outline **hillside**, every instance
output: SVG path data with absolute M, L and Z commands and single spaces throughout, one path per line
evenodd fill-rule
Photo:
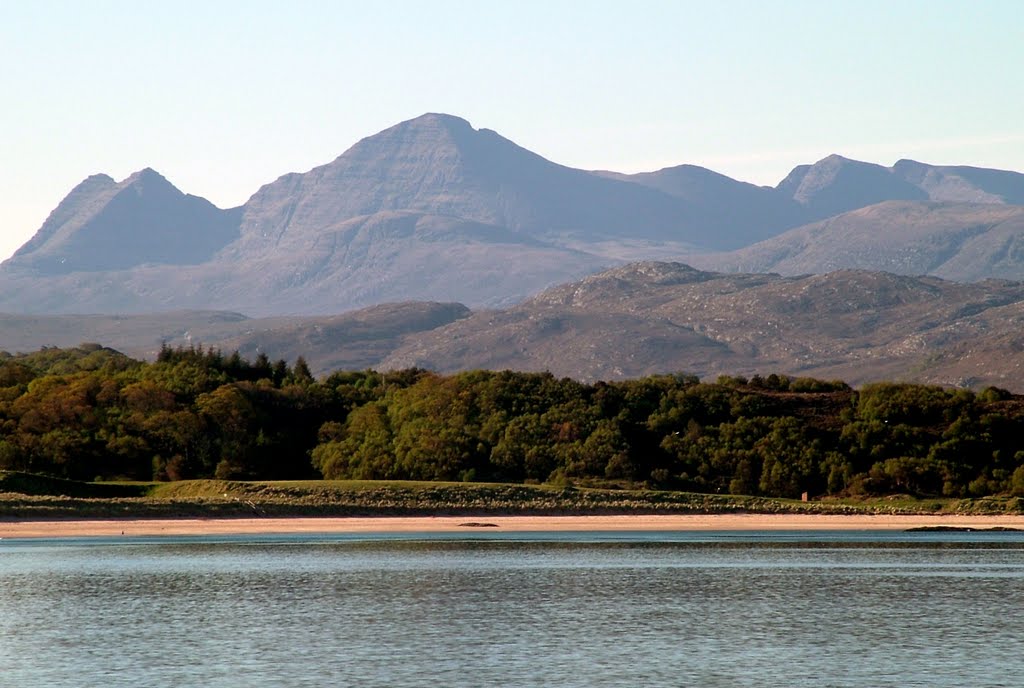
M 146 194 L 114 193 L 135 190 L 140 180 L 160 179 L 165 195 L 190 199 L 149 170 L 115 185 L 108 177 L 92 178 L 75 190 L 30 242 L 0 269 L 0 310 L 27 313 L 134 313 L 186 309 L 242 311 L 249 315 L 316 314 L 411 298 L 498 305 L 513 303 L 544 287 L 599 270 L 627 257 L 708 246 L 724 248 L 743 244 L 703 233 L 690 219 L 687 203 L 659 191 L 554 164 L 488 130 L 476 130 L 459 117 L 427 114 L 360 141 L 334 161 L 303 174 L 288 174 L 258 190 L 240 209 L 213 212 L 228 224 L 228 241 L 198 220 L 189 223 L 190 231 L 208 240 L 197 243 L 174 228 L 188 214 Z M 147 250 L 119 251 L 124 235 L 146 238 Z M 189 261 L 166 250 L 165 246 L 194 245 Z M 121 197 L 133 199 L 132 213 L 118 212 Z M 65 261 L 74 256 L 101 255 L 108 259 Z M 42 268 L 55 262 L 63 269 Z
M 321 375 L 340 369 L 357 370 L 373 367 L 402 343 L 404 336 L 443 325 L 470 314 L 462 304 L 407 302 L 380 305 L 332 316 L 253 318 L 230 312 L 181 311 L 154 315 L 118 316 L 31 316 L 0 314 L 0 350 L 12 353 L 34 351 L 42 347 L 72 347 L 84 342 L 102 343 L 138 359 L 154 360 L 163 346 L 215 348 L 228 353 L 236 351 L 253 360 L 262 352 L 273 360 L 282 359 L 292 362 L 303 356 L 314 374 Z
M 728 272 L 775 272 L 785 275 L 818 274 L 841 269 L 884 271 L 907 275 L 933 275 L 956 281 L 978 281 L 993 278 L 1017 280 L 1024 278 L 1024 207 L 1014 205 L 942 202 L 907 202 L 891 201 L 860 209 L 792 230 L 748 247 L 727 253 L 688 256 L 689 261 L 701 267 Z
M 241 227 L 242 240 L 232 249 L 240 251 L 297 241 L 332 229 L 339 221 L 391 211 L 405 211 L 428 216 L 447 217 L 494 227 L 557 244 L 567 237 L 582 237 L 586 240 L 632 238 L 710 245 L 722 239 L 702 234 L 689 223 L 687 205 L 676 198 L 648 188 L 601 177 L 553 163 L 488 129 L 475 130 L 466 120 L 448 115 L 427 114 L 363 139 L 332 162 L 302 174 L 289 174 L 260 189 L 245 205 Z
M 677 263 L 634 263 L 549 289 L 513 307 L 471 311 L 461 304 L 409 302 L 376 306 L 331 316 L 252 318 L 229 312 L 178 312 L 155 316 L 0 316 L 0 350 L 15 352 L 94 341 L 141 358 L 154 359 L 163 342 L 172 347 L 197 345 L 291 361 L 302 355 L 317 375 L 338 369 L 391 369 L 419 367 L 445 372 L 475 369 L 545 371 L 582 380 L 616 379 L 680 371 L 706 378 L 773 373 L 845 379 L 855 384 L 890 379 L 979 388 L 990 384 L 1022 392 L 1019 372 L 1024 362 L 1024 283 L 992 280 L 974 284 L 851 269 L 798 277 L 705 272 Z
M 775 189 L 790 198 L 806 209 L 806 215 L 811 219 L 820 219 L 885 201 L 898 200 L 929 200 L 928 192 L 894 174 L 892 170 L 879 165 L 852 160 L 836 155 L 831 155 L 814 164 L 797 166 Z
M 520 305 L 500 311 L 483 312 L 412 338 L 381 364 L 387 368 L 419 366 L 446 372 L 475 368 L 549 371 L 586 380 L 618 379 L 677 370 L 712 378 L 720 374 L 753 374 L 771 372 L 845 379 L 853 383 L 894 379 L 974 387 L 993 384 L 1022 390 L 1018 372 L 1024 363 L 1020 325 L 1024 320 L 1024 284 L 1005 282 L 962 284 L 929 277 L 907 277 L 887 273 L 846 270 L 803 277 L 702 272 L 678 263 L 635 263 L 545 291 Z

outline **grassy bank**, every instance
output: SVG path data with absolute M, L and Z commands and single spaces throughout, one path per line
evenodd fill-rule
M 918 500 L 904 496 L 859 500 L 800 501 L 757 497 L 711 495 L 681 492 L 498 484 L 389 481 L 253 481 L 194 480 L 163 483 L 83 483 L 20 473 L 0 473 L 0 517 L 10 519 L 151 517 L 356 516 L 529 514 L 540 515 L 715 513 L 936 514 L 993 514 L 1024 513 L 1024 500 L 1017 498 L 989 498 L 973 500 L 928 499 Z

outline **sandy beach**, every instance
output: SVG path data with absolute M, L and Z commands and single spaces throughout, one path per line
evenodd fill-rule
M 982 529 L 998 527 L 1024 528 L 1024 515 L 984 516 L 830 515 L 774 514 L 725 514 L 721 515 L 621 515 L 599 516 L 467 516 L 344 518 L 261 518 L 57 520 L 39 521 L 0 521 L 0 538 L 25 538 L 206 535 L 315 533 L 402 533 L 490 531 L 499 532 L 606 531 L 750 531 L 755 530 L 796 531 L 849 530 L 899 530 L 927 526 L 950 526 Z

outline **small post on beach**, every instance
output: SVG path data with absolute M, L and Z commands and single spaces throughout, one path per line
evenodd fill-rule
M 808 492 L 804 491 L 803 493 L 802 491 L 801 498 L 802 502 L 808 502 L 809 498 Z

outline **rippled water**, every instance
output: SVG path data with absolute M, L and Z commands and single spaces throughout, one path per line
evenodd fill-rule
M 535 535 L 484 533 L 469 536 L 188 538 L 0 542 L 0 685 L 9 686 L 782 686 L 1014 686 L 1024 674 L 1019 610 L 1024 609 L 1024 538 L 1019 534 L 555 534 Z

